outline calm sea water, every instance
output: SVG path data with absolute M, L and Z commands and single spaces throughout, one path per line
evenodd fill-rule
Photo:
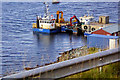
M 71 35 L 64 33 L 53 34 L 51 35 L 47 34 L 43 34 L 39 33 L 40 34 L 34 34 L 32 31 L 32 23 L 36 22 L 36 15 L 43 15 L 45 6 L 42 2 L 36 3 L 38 2 L 5 2 L 3 3 L 2 4 L 2 53 L 1 52 L 0 54 L 2 54 L 2 64 L 1 63 L 2 69 L 2 73 L 3 75 L 7 75 L 11 73 L 22 71 L 24 67 L 34 67 L 37 65 L 41 65 L 50 62 L 56 61 L 56 60 L 59 55 L 59 53 L 66 51 L 72 48 L 75 48 L 83 46 L 87 44 L 86 38 L 85 38 L 82 36 Z M 50 13 L 54 15 L 55 18 L 56 16 L 56 11 L 63 11 L 64 18 L 65 20 L 69 20 L 73 15 L 76 15 L 78 17 L 82 16 L 87 13 L 87 10 L 89 10 L 89 13 L 93 15 L 95 18 L 95 20 L 98 20 L 98 17 L 101 15 L 109 15 L 110 17 L 110 22 L 117 22 L 118 20 L 118 3 L 108 2 L 109 3 L 103 2 L 90 2 L 92 3 L 86 2 L 63 2 L 59 4 L 49 4 L 50 8 Z M 71 36 L 72 40 L 70 38 Z

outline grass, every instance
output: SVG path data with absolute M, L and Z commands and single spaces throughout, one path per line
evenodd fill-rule
M 111 64 L 103 66 L 104 67 L 99 67 L 91 69 L 87 71 L 75 74 L 64 78 L 59 79 L 59 80 L 63 80 L 68 79 L 66 80 L 71 79 L 75 79 L 73 78 L 79 79 L 77 78 L 83 79 L 87 79 L 87 78 L 91 79 L 100 80 L 101 77 L 102 79 L 105 78 L 117 78 L 118 79 L 119 77 L 119 80 L 120 80 L 120 66 L 120 62 L 116 62 L 116 63 Z M 89 48 L 88 50 L 88 54 L 91 54 L 101 51 L 101 49 L 93 47 L 94 48 Z
M 120 80 L 120 62 L 116 62 L 116 63 L 111 64 L 103 66 L 104 67 L 101 67 L 103 69 L 100 70 L 100 67 L 94 68 L 94 69 L 89 70 L 84 72 L 78 73 L 64 78 L 58 79 L 61 80 L 62 80 L 74 78 L 82 78 L 80 79 L 84 78 L 83 79 L 87 78 L 99 80 L 97 79 L 101 80 L 98 78 L 103 78 L 101 79 L 106 78 L 116 78 Z
M 119 80 L 120 80 L 120 66 L 120 62 L 115 62 L 117 63 L 114 63 L 100 67 L 94 68 L 87 71 L 75 74 L 69 76 L 59 79 L 60 80 L 75 80 L 73 79 L 77 80 L 75 79 L 80 80 L 85 80 L 83 79 L 87 80 L 85 79 L 92 80 L 90 79 L 94 80 L 92 79 L 98 80 L 105 79 L 105 80 L 109 78 L 109 79 L 112 78 L 117 78 L 118 79 L 119 77 Z M 88 51 L 87 55 L 88 54 L 92 54 L 100 51 L 102 50 L 98 48 L 93 48 L 95 47 L 87 49 Z M 38 76 L 34 76 L 31 78 L 38 78 L 41 76 L 39 75 Z
M 87 54 L 92 54 L 97 52 L 101 49 L 93 47 L 91 48 L 89 48 L 88 51 L 89 53 Z

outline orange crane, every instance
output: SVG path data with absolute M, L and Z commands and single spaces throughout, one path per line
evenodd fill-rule
M 65 22 L 63 16 L 63 12 L 61 11 L 57 11 L 56 15 L 57 14 L 56 24 L 57 23 L 61 23 Z M 59 15 L 61 12 L 61 16 L 59 20 Z

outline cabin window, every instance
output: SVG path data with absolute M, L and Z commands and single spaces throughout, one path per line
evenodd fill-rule
M 88 19 L 85 20 L 88 21 Z
M 91 17 L 90 21 L 94 20 L 92 19 Z
M 40 22 L 43 23 L 43 21 Z
M 83 25 L 86 23 L 82 22 L 80 23 Z

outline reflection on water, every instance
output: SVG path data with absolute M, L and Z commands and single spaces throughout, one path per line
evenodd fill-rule
M 44 48 L 49 48 L 49 52 L 50 51 L 54 49 L 55 52 L 57 48 L 58 51 L 59 49 L 58 53 L 60 50 L 59 50 L 61 46 L 62 47 L 64 47 L 61 49 L 65 49 L 66 48 L 68 50 L 72 48 L 76 48 L 83 45 L 86 45 L 86 38 L 83 36 L 79 36 L 72 34 L 74 35 L 65 33 L 51 34 L 37 33 L 33 33 L 34 39 L 35 39 L 37 43 L 36 43 L 38 48 L 42 48 L 40 47 L 44 46 Z M 61 50 L 61 51 L 65 51 L 63 50 Z
M 33 35 L 36 39 L 38 46 L 38 47 L 42 46 L 39 44 L 43 44 L 44 46 L 49 47 L 51 42 L 53 42 L 54 38 L 54 35 L 47 34 L 41 33 L 33 33 Z M 53 45 L 54 45 L 54 44 L 53 43 Z

